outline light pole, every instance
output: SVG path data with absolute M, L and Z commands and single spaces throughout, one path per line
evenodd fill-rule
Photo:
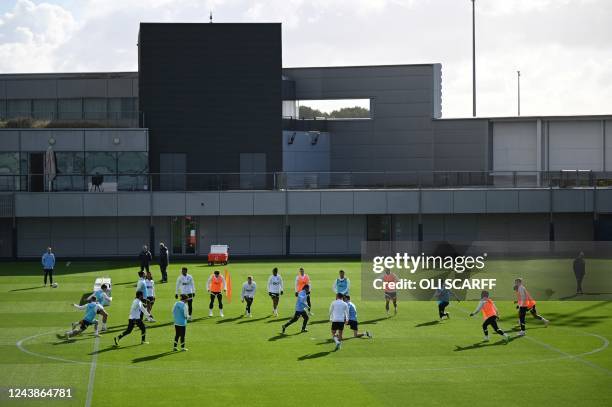
M 520 97 L 521 97 L 520 92 L 520 74 L 521 76 L 520 70 L 517 70 L 517 96 L 518 116 L 522 115 L 521 114 L 520 106 L 521 102 Z
M 476 117 L 476 70 L 475 47 L 475 0 L 471 0 L 472 2 L 472 68 L 473 84 L 472 88 L 473 98 L 473 117 Z

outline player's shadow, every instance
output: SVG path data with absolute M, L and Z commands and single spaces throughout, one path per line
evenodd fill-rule
M 25 288 L 15 289 L 9 290 L 9 292 L 15 292 L 31 290 L 42 288 L 46 287 L 43 285 L 39 285 L 41 286 L 37 286 Z
M 269 338 L 268 341 L 272 342 L 277 341 L 281 339 L 290 337 L 291 336 L 296 336 L 302 334 L 302 332 L 296 332 L 298 333 L 290 334 L 280 333 L 274 336 Z
M 133 281 L 128 282 L 114 283 L 113 282 L 112 286 L 116 286 L 129 285 L 136 286 L 136 283 Z
M 324 319 L 320 320 L 309 322 L 309 325 L 313 325 L 326 323 L 331 322 L 327 319 Z
M 139 346 L 143 346 L 140 344 L 131 344 L 133 345 L 121 346 L 117 346 L 117 347 L 112 345 L 106 348 L 95 351 L 88 354 L 89 355 L 93 356 L 94 355 L 99 355 L 99 354 L 108 352 L 112 351 L 116 351 L 120 350 L 127 349 Z
M 221 319 L 216 322 L 218 324 L 228 323 L 240 320 L 240 319 L 244 318 L 244 315 L 242 315 L 232 318 L 225 318 Z
M 316 345 L 323 345 L 330 344 L 334 343 L 334 340 L 330 338 L 326 339 L 326 340 L 316 343 Z M 341 339 L 343 343 L 349 340 L 356 339 L 357 339 L 356 337 L 352 336 Z
M 415 327 L 422 327 L 438 325 L 441 322 L 438 320 L 434 320 L 432 321 L 426 322 L 415 325 Z
M 502 339 L 496 342 L 481 342 L 475 343 L 472 345 L 464 347 L 458 346 L 460 345 L 454 345 L 457 347 L 453 350 L 456 352 L 469 350 L 480 349 L 493 346 L 505 345 L 506 341 Z M 508 342 L 511 342 L 517 339 L 517 337 L 510 337 Z
M 275 318 L 268 321 L 265 323 L 271 323 L 278 322 L 287 321 L 291 319 L 291 317 L 285 317 L 283 318 Z
M 607 295 L 611 295 L 612 293 L 608 292 L 584 292 L 580 294 L 578 293 L 577 293 L 567 296 L 558 299 L 562 301 L 571 300 L 575 298 L 580 298 L 584 296 L 592 296 Z
M 319 352 L 312 354 L 308 354 L 298 357 L 297 360 L 300 361 L 316 359 L 324 357 L 329 355 L 336 351 L 321 351 L 323 352 Z
M 383 317 L 375 319 L 359 322 L 360 325 L 376 324 L 379 322 L 386 320 L 390 318 L 388 315 L 387 317 Z
M 238 322 L 238 324 L 242 324 L 255 322 L 264 320 L 270 318 L 269 314 L 268 316 L 263 317 L 259 318 L 252 319 L 252 318 L 242 321 Z
M 133 359 L 131 363 L 137 363 L 150 361 L 174 354 L 178 354 L 180 352 L 176 351 L 167 351 L 158 354 L 152 355 L 147 356 Z

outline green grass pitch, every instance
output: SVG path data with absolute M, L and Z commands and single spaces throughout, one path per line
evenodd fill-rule
M 487 404 L 501 406 L 612 406 L 612 351 L 608 342 L 612 335 L 612 303 L 600 301 L 538 301 L 538 311 L 552 321 L 548 329 L 528 315 L 528 337 L 513 339 L 507 346 L 493 333 L 491 343 L 482 343 L 481 316 L 468 317 L 476 302 L 450 303 L 451 320 L 438 322 L 436 302 L 400 302 L 398 315 L 387 318 L 383 301 L 360 301 L 360 266 L 358 261 L 236 261 L 227 266 L 232 276 L 235 298 L 225 306 L 225 318 L 208 318 L 208 300 L 204 285 L 213 268 L 201 263 L 173 263 L 169 269 L 169 284 L 155 284 L 158 299 L 153 312 L 158 322 L 147 324 L 149 345 L 139 345 L 139 330 L 122 340 L 120 348 L 112 348 L 112 337 L 124 329 L 133 295 L 137 268 L 128 262 L 75 262 L 69 267 L 59 263 L 55 275 L 59 288 L 42 288 L 42 274 L 38 262 L 0 263 L 0 406 L 45 405 L 49 400 L 9 400 L 7 388 L 71 387 L 73 399 L 50 402 L 58 406 L 84 406 L 89 393 L 92 406 L 161 406 L 176 405 L 375 406 L 475 406 Z M 69 328 L 70 322 L 80 319 L 83 313 L 70 306 L 91 290 L 95 277 L 110 276 L 113 282 L 113 304 L 109 309 L 109 332 L 101 336 L 97 353 L 91 329 L 68 343 L 55 338 L 55 334 Z M 339 352 L 332 352 L 327 312 L 332 296 L 331 285 L 340 267 L 347 271 L 362 328 L 373 332 L 374 339 L 349 339 Z M 175 281 L 182 265 L 187 265 L 195 280 L 198 293 L 194 302 L 194 321 L 187 327 L 187 352 L 171 352 L 174 331 L 171 320 Z M 293 283 L 298 266 L 303 265 L 312 278 L 313 315 L 308 333 L 299 334 L 299 323 L 289 327 L 286 337 L 279 335 L 281 323 L 294 313 Z M 279 318 L 271 317 L 271 302 L 266 292 L 267 279 L 273 266 L 278 266 L 288 288 L 281 300 Z M 242 316 L 245 310 L 239 299 L 239 289 L 249 273 L 259 283 L 251 320 Z M 502 327 L 516 336 L 516 311 L 511 301 L 498 301 Z M 156 281 L 160 276 L 157 266 L 152 267 Z

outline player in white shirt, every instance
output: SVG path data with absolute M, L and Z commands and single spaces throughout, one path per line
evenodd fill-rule
M 135 325 L 138 326 L 141 332 L 141 344 L 149 344 L 146 341 L 146 327 L 141 318 L 142 313 L 149 318 L 150 315 L 143 303 L 143 293 L 140 291 L 138 291 L 130 309 L 128 325 L 125 331 L 113 339 L 115 346 L 119 346 L 119 341 L 125 336 L 129 335 L 132 331 Z
M 253 276 L 247 276 L 247 282 L 243 283 L 241 294 L 242 303 L 246 302 L 246 316 L 251 318 L 251 308 L 254 298 L 256 290 L 256 284 L 253 280 Z
M 194 280 L 192 276 L 188 274 L 188 270 L 186 267 L 182 267 L 181 271 L 181 275 L 177 278 L 175 294 L 175 299 L 179 299 L 179 294 L 185 294 L 188 298 L 187 302 L 189 317 L 190 320 L 192 316 L 192 302 L 196 292 Z
M 339 350 L 341 346 L 342 336 L 343 331 L 345 323 L 349 320 L 349 308 L 347 304 L 343 300 L 343 295 L 339 293 L 336 296 L 336 300 L 332 302 L 329 309 L 329 313 L 331 324 L 331 329 L 332 337 L 336 345 L 334 350 Z
M 269 277 L 267 285 L 268 289 L 268 293 L 272 300 L 273 306 L 273 315 L 278 317 L 278 306 L 280 297 L 284 292 L 283 279 L 278 273 L 278 268 L 274 267 L 272 271 L 272 275 Z
M 145 283 L 147 291 L 147 300 L 146 307 L 149 312 L 150 316 L 146 321 L 152 322 L 156 322 L 152 314 L 152 309 L 155 302 L 155 284 L 153 280 L 151 272 L 147 270 L 145 279 Z

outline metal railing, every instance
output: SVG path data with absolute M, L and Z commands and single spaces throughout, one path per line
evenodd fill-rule
M 143 120 L 143 113 L 139 111 L 128 111 L 124 110 L 116 111 L 109 110 L 95 111 L 80 110 L 80 111 L 12 111 L 4 114 L 0 114 L 0 122 L 14 123 L 19 128 L 28 128 L 27 123 L 48 122 L 48 127 L 53 129 L 55 123 L 79 125 L 77 123 L 89 123 L 96 124 L 107 127 L 111 126 L 118 127 L 138 127 Z
M 0 191 L 45 192 L 80 191 L 103 192 L 130 191 L 221 191 L 244 190 L 297 190 L 336 189 L 393 189 L 496 188 L 607 188 L 612 187 L 612 172 L 573 171 L 421 171 L 399 172 L 288 172 L 234 173 L 129 173 L 57 174 L 53 179 L 43 174 L 0 174 Z

